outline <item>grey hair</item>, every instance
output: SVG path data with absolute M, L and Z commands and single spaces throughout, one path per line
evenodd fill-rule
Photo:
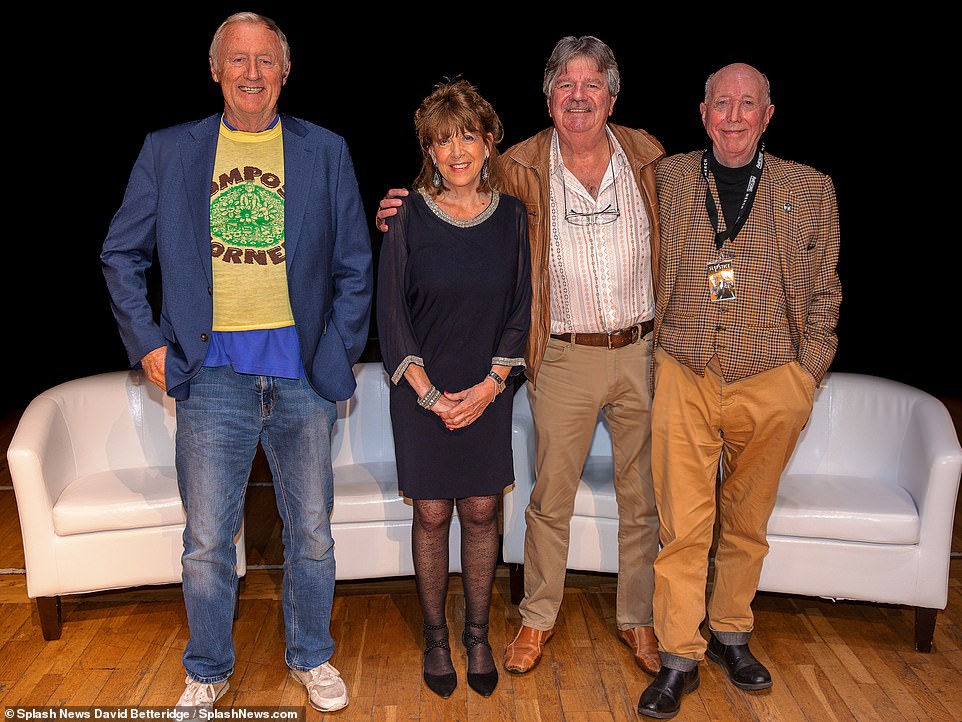
M 550 97 L 553 84 L 558 73 L 563 71 L 572 60 L 577 57 L 586 57 L 593 61 L 599 71 L 606 74 L 610 96 L 617 96 L 620 90 L 620 75 L 617 62 L 613 52 L 609 46 L 596 37 L 587 35 L 581 37 L 567 36 L 558 41 L 546 65 L 543 84 L 543 91 L 546 97 Z
M 711 86 L 715 77 L 722 71 L 727 69 L 735 65 L 740 65 L 746 68 L 749 68 L 757 73 L 761 78 L 763 82 L 763 101 L 764 105 L 771 105 L 771 96 L 770 83 L 766 75 L 752 66 L 742 63 L 732 63 L 721 68 L 710 74 L 707 79 L 705 85 L 705 91 L 704 102 L 708 105 L 710 97 Z
M 213 65 L 217 67 L 219 49 L 222 42 L 228 26 L 233 23 L 250 23 L 264 26 L 275 33 L 283 51 L 285 71 L 290 66 L 290 47 L 286 36 L 274 20 L 260 14 L 252 12 L 237 12 L 224 20 L 215 32 L 210 46 L 209 57 Z

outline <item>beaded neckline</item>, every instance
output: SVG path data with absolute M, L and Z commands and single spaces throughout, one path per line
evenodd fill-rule
M 496 190 L 492 192 L 491 201 L 486 209 L 472 219 L 464 220 L 455 219 L 443 210 L 430 195 L 423 191 L 419 191 L 422 197 L 430 210 L 440 219 L 454 226 L 464 228 L 472 227 L 481 224 L 491 216 L 495 211 L 499 203 L 500 193 Z

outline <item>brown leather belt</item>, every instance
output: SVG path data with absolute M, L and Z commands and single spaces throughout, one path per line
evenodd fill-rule
M 632 327 L 614 332 L 610 334 L 600 333 L 577 333 L 551 334 L 552 338 L 574 344 L 605 347 L 609 349 L 617 349 L 636 342 L 653 330 L 653 321 L 649 320 Z

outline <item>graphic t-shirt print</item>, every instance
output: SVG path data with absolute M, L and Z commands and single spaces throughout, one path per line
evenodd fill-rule
M 219 140 L 211 189 L 210 212 L 211 252 L 214 287 L 214 330 L 221 331 L 279 328 L 293 323 L 287 289 L 284 228 L 283 150 L 281 130 L 279 125 L 269 131 L 255 134 L 222 129 Z

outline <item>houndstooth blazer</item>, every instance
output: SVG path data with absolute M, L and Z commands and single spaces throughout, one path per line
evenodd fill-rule
M 842 294 L 836 270 L 840 239 L 837 202 L 832 178 L 807 166 L 766 154 L 763 172 L 750 214 L 738 236 L 759 242 L 768 263 L 782 284 L 772 284 L 771 302 L 783 308 L 764 307 L 766 316 L 785 317 L 779 324 L 789 330 L 763 343 L 749 332 L 757 309 L 742 307 L 737 321 L 725 337 L 726 374 L 739 378 L 764 371 L 789 359 L 798 361 L 820 383 L 835 355 L 838 341 L 835 332 Z M 714 233 L 705 210 L 706 181 L 701 170 L 702 150 L 663 158 L 655 168 L 660 210 L 661 248 L 654 334 L 654 346 L 661 344 L 665 324 L 674 329 L 676 321 L 683 320 L 686 328 L 698 329 L 688 335 L 673 333 L 665 349 L 701 374 L 711 350 L 714 327 L 711 304 L 705 301 L 706 273 L 682 273 L 684 254 L 711 247 Z M 687 301 L 685 319 L 666 318 L 679 303 L 669 303 L 673 294 L 682 294 Z

